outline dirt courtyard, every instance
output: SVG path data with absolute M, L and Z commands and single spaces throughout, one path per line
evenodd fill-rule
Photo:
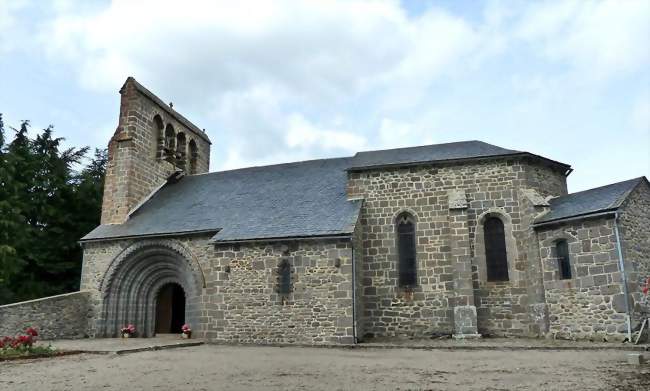
M 626 351 L 606 350 L 587 351 L 493 350 L 461 350 L 363 349 L 278 347 L 253 347 L 205 345 L 191 347 L 117 355 L 82 354 L 48 359 L 0 362 L 0 390 L 294 390 L 513 390 L 650 390 L 650 366 L 646 364 L 640 367 L 626 364 Z

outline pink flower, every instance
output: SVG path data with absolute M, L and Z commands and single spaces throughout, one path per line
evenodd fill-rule
M 133 324 L 129 324 L 126 326 L 121 328 L 120 330 L 122 334 L 126 333 L 130 334 L 134 334 L 136 332 L 136 328 Z

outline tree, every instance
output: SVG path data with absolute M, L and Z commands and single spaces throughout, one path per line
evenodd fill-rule
M 25 220 L 21 213 L 20 204 L 17 188 L 20 187 L 17 183 L 15 172 L 24 150 L 21 145 L 25 142 L 23 137 L 26 131 L 27 123 L 23 123 L 25 132 L 17 134 L 11 146 L 5 145 L 5 134 L 4 125 L 0 119 L 0 139 L 2 143 L 0 147 L 0 303 L 11 301 L 16 298 L 10 286 L 18 277 L 25 266 L 25 262 L 16 249 L 24 246 L 20 243 L 25 239 L 26 231 Z
M 72 291 L 78 289 L 82 252 L 77 240 L 99 224 L 106 157 L 106 151 L 96 150 L 95 155 L 88 165 L 79 172 L 74 170 L 85 158 L 88 148 L 71 148 L 61 151 L 62 138 L 53 138 L 53 127 L 49 126 L 33 139 L 28 136 L 29 121 L 23 121 L 12 142 L 5 146 L 0 144 L 0 226 L 0 303 L 22 300 Z

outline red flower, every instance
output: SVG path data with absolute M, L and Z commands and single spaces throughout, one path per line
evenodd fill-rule
M 646 286 L 642 288 L 642 291 L 644 295 L 647 295 L 649 290 L 649 288 L 650 287 Z
M 25 331 L 25 333 L 33 337 L 34 337 L 38 336 L 38 332 L 35 328 L 31 327 L 28 327 Z
M 16 348 L 22 346 L 20 345 L 27 347 L 31 347 L 33 343 L 33 337 L 30 335 L 22 335 L 18 336 L 16 340 L 15 339 Z

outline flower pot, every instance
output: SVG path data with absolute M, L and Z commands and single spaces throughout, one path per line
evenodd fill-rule
M 181 334 L 182 338 L 186 339 L 190 339 L 191 337 L 191 332 L 187 332 L 186 334 L 185 332 Z
M 129 333 L 123 333 L 122 336 L 122 338 L 130 338 L 131 336 L 131 334 Z

